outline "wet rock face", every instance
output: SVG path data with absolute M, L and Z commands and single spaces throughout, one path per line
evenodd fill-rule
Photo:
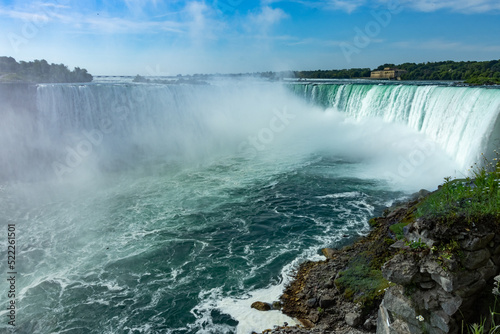
M 428 245 L 417 249 L 405 249 L 383 265 L 382 273 L 387 280 L 397 284 L 388 289 L 378 311 L 377 334 L 387 334 L 460 333 L 460 323 L 474 316 L 474 304 L 480 292 L 485 290 L 488 282 L 499 273 L 500 231 L 493 225 L 488 228 L 476 229 L 468 227 L 433 226 L 427 222 L 417 220 L 407 230 L 406 236 L 408 240 Z

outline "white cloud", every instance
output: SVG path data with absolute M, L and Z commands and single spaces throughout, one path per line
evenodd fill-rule
M 31 7 L 20 9 L 10 9 L 0 8 L 0 17 L 6 17 L 27 22 L 31 22 L 38 26 L 46 25 L 47 23 L 64 25 L 66 29 L 71 28 L 76 28 L 79 33 L 95 33 L 99 34 L 104 33 L 129 33 L 133 34 L 142 33 L 172 32 L 177 33 L 182 33 L 186 30 L 185 25 L 177 21 L 143 20 L 137 20 L 111 16 L 101 13 L 101 15 L 91 14 L 86 15 L 78 12 L 73 12 L 69 11 L 67 6 L 61 6 L 46 3 L 36 5 L 41 6 L 45 9 L 40 10 L 41 7 Z
M 325 1 L 293 0 L 265 0 L 262 2 L 268 4 L 278 2 L 290 2 L 299 3 L 305 6 L 327 10 L 343 11 L 348 13 L 352 13 L 361 7 L 376 7 L 389 4 L 393 6 L 398 4 L 407 9 L 423 12 L 432 12 L 440 10 L 447 10 L 466 14 L 483 13 L 494 11 L 500 11 L 500 0 L 329 0 Z
M 324 6 L 328 9 L 337 10 L 341 10 L 350 13 L 354 11 L 361 6 L 364 5 L 365 1 L 363 0 L 330 0 L 326 2 Z
M 250 15 L 250 20 L 256 25 L 260 27 L 268 27 L 277 23 L 283 19 L 289 17 L 282 9 L 278 8 L 274 9 L 268 6 L 264 6 L 259 13 Z
M 403 7 L 410 8 L 417 11 L 430 12 L 441 10 L 449 10 L 466 14 L 483 13 L 500 10 L 500 2 L 497 0 L 399 0 L 399 2 Z M 381 3 L 394 2 L 394 0 L 379 0 Z
M 410 49 L 442 51 L 467 52 L 500 52 L 500 45 L 490 45 L 470 44 L 466 44 L 461 42 L 447 41 L 439 39 L 435 39 L 431 40 L 418 42 L 414 41 L 408 41 L 396 42 L 392 44 L 395 47 L 405 49 Z
M 150 3 L 154 6 L 156 6 L 157 2 L 156 0 L 125 0 L 125 3 L 130 12 L 135 15 L 142 15 L 144 12 L 146 8 Z
M 48 15 L 35 12 L 22 11 L 18 10 L 14 10 L 4 9 L 0 8 L 0 16 L 9 17 L 9 18 L 18 19 L 25 21 L 36 22 L 46 22 L 50 21 L 50 17 Z

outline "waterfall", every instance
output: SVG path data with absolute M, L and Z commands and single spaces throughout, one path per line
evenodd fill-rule
M 177 161 L 196 160 L 202 157 L 213 157 L 217 154 L 232 154 L 242 147 L 255 152 L 251 145 L 255 136 L 261 136 L 257 151 L 277 135 L 282 139 L 288 136 L 301 145 L 299 138 L 317 130 L 304 126 L 311 119 L 316 119 L 321 109 L 307 107 L 303 100 L 343 113 L 351 119 L 364 120 L 375 118 L 386 122 L 403 124 L 425 135 L 453 158 L 463 172 L 479 160 L 482 152 L 490 152 L 497 147 L 500 136 L 500 89 L 405 85 L 338 84 L 303 84 L 281 85 L 274 83 L 232 83 L 206 85 L 179 85 L 112 83 L 72 84 L 42 84 L 25 87 L 3 87 L 0 102 L 3 121 L 0 125 L 0 139 L 3 145 L 0 149 L 0 179 L 36 179 L 67 175 L 81 165 L 87 166 L 81 170 L 111 171 L 135 166 L 139 161 Z M 292 113 L 302 119 L 294 124 L 303 128 L 293 136 L 290 130 L 282 134 L 282 125 L 277 126 L 272 121 L 280 121 L 277 112 L 283 113 L 287 107 L 294 109 Z M 320 122 L 324 127 L 337 125 L 329 123 Z M 289 96 L 291 88 L 298 97 Z
M 402 123 L 424 134 L 430 139 L 439 144 L 464 170 L 480 160 L 481 153 L 490 154 L 493 148 L 498 146 L 498 142 L 500 138 L 500 90 L 483 88 L 405 85 L 325 84 L 295 84 L 292 88 L 296 94 L 308 100 L 325 108 L 332 108 L 339 111 L 344 112 L 357 119 L 365 119 L 371 117 L 381 118 L 385 121 Z

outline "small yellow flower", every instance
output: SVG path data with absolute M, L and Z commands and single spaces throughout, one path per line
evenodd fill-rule
M 424 321 L 424 317 L 421 315 L 420 315 L 416 317 L 417 320 L 421 322 Z

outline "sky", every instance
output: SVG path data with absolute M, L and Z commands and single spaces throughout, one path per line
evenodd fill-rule
M 500 59 L 500 0 L 263 0 L 259 1 L 241 0 L 124 0 L 120 1 L 100 0 L 20 0 L 0 0 L 0 56 L 10 56 L 18 60 L 46 59 L 50 63 L 63 63 L 72 69 L 76 66 L 87 69 L 92 75 L 135 75 L 160 76 L 202 73 L 241 73 L 267 71 L 359 68 L 374 68 L 386 63 L 421 62 L 451 60 L 487 60 Z

